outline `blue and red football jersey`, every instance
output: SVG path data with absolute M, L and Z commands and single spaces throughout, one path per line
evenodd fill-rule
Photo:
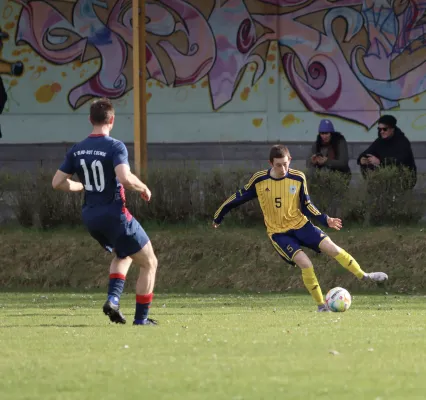
M 105 135 L 91 135 L 82 141 L 74 145 L 67 153 L 64 161 L 58 169 L 67 174 L 77 174 L 81 183 L 84 185 L 85 193 L 84 206 L 92 207 L 110 205 L 119 205 L 125 208 L 125 203 L 124 188 L 118 180 L 115 173 L 115 167 L 120 164 L 128 164 L 128 152 L 124 143 L 109 136 Z

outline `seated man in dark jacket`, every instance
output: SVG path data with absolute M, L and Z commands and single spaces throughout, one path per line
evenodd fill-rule
M 396 118 L 390 115 L 383 115 L 378 122 L 378 138 L 363 152 L 358 156 L 358 163 L 361 167 L 361 172 L 365 178 L 367 170 L 373 170 L 381 166 L 396 166 L 409 168 L 413 173 L 413 182 L 409 185 L 412 189 L 416 184 L 417 170 L 410 142 L 403 132 L 397 126 L 397 122 Z

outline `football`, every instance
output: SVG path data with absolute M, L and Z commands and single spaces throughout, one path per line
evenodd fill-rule
M 345 289 L 340 287 L 335 287 L 328 292 L 326 296 L 326 303 L 329 309 L 334 312 L 344 312 L 350 308 L 351 304 L 351 296 L 349 292 Z

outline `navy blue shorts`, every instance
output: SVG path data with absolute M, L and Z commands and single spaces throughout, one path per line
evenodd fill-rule
M 302 228 L 295 230 L 291 230 L 284 233 L 276 233 L 271 235 L 271 240 L 274 247 L 281 257 L 287 262 L 292 265 L 296 265 L 293 260 L 296 254 L 300 251 L 302 251 L 302 247 L 309 248 L 319 253 L 321 252 L 319 246 L 322 241 L 328 237 L 328 235 L 308 221 Z
M 115 214 L 105 214 L 91 215 L 87 212 L 83 212 L 83 221 L 91 236 L 106 250 L 110 252 L 114 251 L 118 258 L 125 258 L 134 254 L 141 250 L 150 240 L 148 236 L 142 227 L 136 219 L 128 213 Z

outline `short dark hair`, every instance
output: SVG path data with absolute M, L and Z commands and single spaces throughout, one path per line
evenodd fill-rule
M 272 164 L 274 158 L 283 158 L 286 156 L 291 157 L 288 149 L 285 145 L 279 144 L 273 145 L 270 151 L 269 159 Z
M 97 99 L 93 101 L 90 107 L 90 120 L 93 125 L 104 125 L 108 124 L 111 118 L 115 115 L 115 111 L 112 103 L 109 99 L 105 98 L 100 98 L 102 99 Z

